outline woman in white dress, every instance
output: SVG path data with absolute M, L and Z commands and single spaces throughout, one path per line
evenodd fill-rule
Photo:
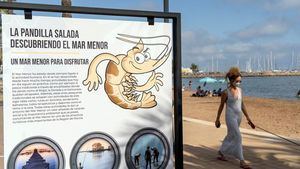
M 239 86 L 241 82 L 241 75 L 239 69 L 234 67 L 229 70 L 226 76 L 228 80 L 228 88 L 223 91 L 221 98 L 221 104 L 220 104 L 215 124 L 218 129 L 221 125 L 220 121 L 220 117 L 225 104 L 226 102 L 226 113 L 225 117 L 227 128 L 227 135 L 223 141 L 222 145 L 218 153 L 219 155 L 218 159 L 223 161 L 227 161 L 224 155 L 230 155 L 240 160 L 240 167 L 246 169 L 252 169 L 245 161 L 243 156 L 242 141 L 241 134 L 239 128 L 242 118 L 242 114 L 244 114 L 252 128 L 256 128 L 255 127 L 250 118 L 248 114 L 245 106 L 242 100 L 242 91 Z

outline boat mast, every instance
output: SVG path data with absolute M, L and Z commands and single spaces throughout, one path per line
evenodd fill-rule
M 273 70 L 273 62 L 272 49 L 270 52 L 270 66 L 272 72 Z
M 294 50 L 292 51 L 291 62 L 291 66 L 290 70 L 293 70 L 294 68 Z
M 214 57 L 212 55 L 212 72 L 214 72 L 214 65 L 213 60 L 214 62 Z

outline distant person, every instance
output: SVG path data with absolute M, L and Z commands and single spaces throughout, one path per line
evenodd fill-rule
M 156 163 L 154 162 L 158 163 L 159 156 L 159 152 L 157 148 L 155 147 L 151 150 L 153 150 L 153 158 L 154 156 L 153 162 Z
M 201 86 L 199 86 L 197 87 L 196 96 L 200 97 L 198 96 L 201 96 L 202 90 L 201 91 Z
M 221 96 L 222 92 L 222 88 L 219 88 L 217 92 L 218 96 Z
M 146 151 L 145 152 L 145 157 L 146 165 L 146 169 L 147 169 L 149 164 L 150 169 L 151 169 L 151 154 L 150 147 L 148 146 Z
M 182 89 L 182 91 L 185 91 L 185 87 L 186 89 L 185 84 L 183 84 Z
M 217 91 L 214 89 L 212 93 L 213 98 L 214 97 L 218 96 Z
M 213 96 L 213 94 L 211 90 L 208 91 L 208 96 L 211 97 Z
M 226 76 L 229 80 L 228 84 L 228 88 L 223 92 L 222 91 L 221 102 L 218 111 L 217 117 L 215 123 L 215 127 L 219 128 L 221 124 L 220 121 L 220 117 L 225 104 L 226 102 L 226 115 L 227 135 L 224 140 L 218 153 L 220 155 L 218 158 L 219 160 L 226 161 L 225 155 L 231 155 L 240 160 L 240 167 L 244 169 L 251 169 L 251 167 L 245 162 L 243 154 L 242 143 L 242 139 L 241 134 L 239 128 L 241 122 L 242 116 L 242 112 L 246 116 L 249 126 L 250 124 L 252 128 L 256 128 L 255 127 L 250 118 L 248 114 L 245 106 L 242 99 L 242 91 L 240 87 L 241 79 L 241 74 L 238 68 L 232 66 Z
M 197 93 L 193 93 L 192 96 L 197 97 L 203 97 L 204 95 L 204 93 L 202 89 L 201 90 L 201 86 L 198 86 L 196 92 Z
M 209 95 L 209 91 L 207 90 L 204 91 L 204 96 L 208 96 Z
M 299 98 L 300 96 L 300 89 L 297 94 L 298 96 Z
M 139 166 L 140 164 L 139 160 L 140 162 L 140 158 L 141 154 L 140 153 L 136 153 L 138 154 L 135 154 L 134 158 L 135 164 L 135 166 Z
M 192 90 L 192 81 L 190 79 L 188 86 L 189 84 L 188 88 L 189 86 L 189 90 Z
M 81 163 L 79 163 L 79 165 L 78 169 L 83 169 L 83 167 Z
M 206 80 L 203 85 L 203 87 L 205 87 L 207 83 Z

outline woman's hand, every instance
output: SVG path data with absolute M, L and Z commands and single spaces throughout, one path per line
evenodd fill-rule
M 215 124 L 216 128 L 219 128 L 221 125 L 220 120 L 218 119 L 216 119 Z

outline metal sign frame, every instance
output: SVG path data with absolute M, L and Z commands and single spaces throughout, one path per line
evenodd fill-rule
M 173 74 L 174 107 L 174 113 L 175 135 L 175 142 L 174 146 L 175 158 L 175 169 L 183 169 L 183 134 L 182 111 L 182 91 L 181 68 L 181 14 L 179 13 L 162 12 L 150 11 L 132 10 L 116 9 L 103 8 L 83 7 L 72 6 L 70 7 L 66 7 L 58 5 L 33 4 L 31 3 L 20 3 L 12 2 L 14 3 L 4 2 L 0 2 L 0 9 L 23 10 L 26 18 L 30 19 L 32 15 L 32 11 L 49 12 L 64 12 L 82 14 L 109 15 L 107 16 L 122 16 L 142 18 L 146 18 L 150 21 L 154 22 L 154 19 L 157 18 L 168 20 L 172 20 L 173 39 L 173 43 L 174 47 L 173 50 L 174 54 L 173 63 Z

